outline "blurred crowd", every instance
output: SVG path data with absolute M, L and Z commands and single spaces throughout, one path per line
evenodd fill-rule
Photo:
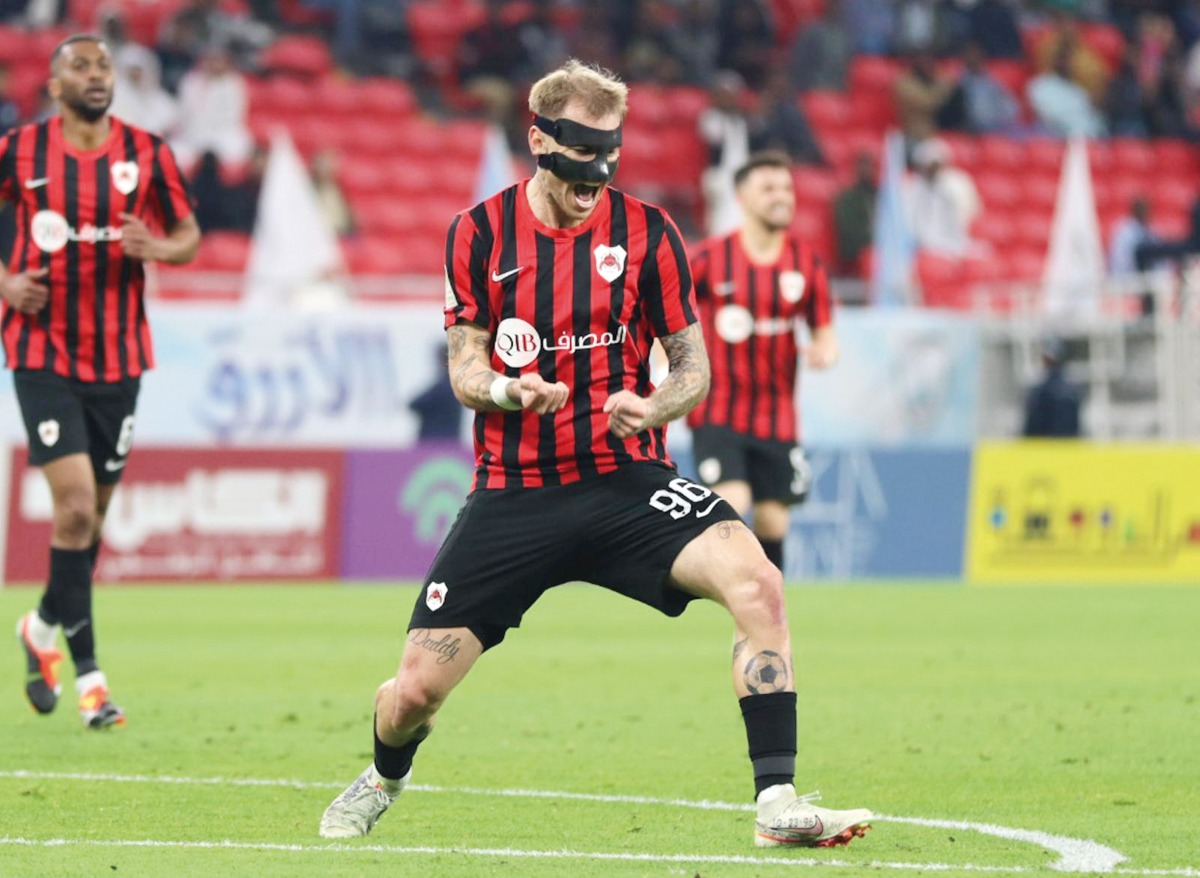
M 940 135 L 960 133 L 1031 137 L 1169 137 L 1200 141 L 1200 0 L 607 0 L 171 0 L 0 0 L 0 23 L 10 28 L 96 29 L 112 46 L 118 73 L 114 114 L 167 138 L 194 181 L 204 228 L 250 231 L 266 153 L 252 134 L 248 81 L 264 76 L 263 56 L 284 34 L 318 35 L 330 48 L 339 76 L 402 78 L 430 113 L 484 117 L 500 124 L 516 150 L 523 150 L 527 114 L 522 104 L 529 83 L 571 55 L 600 63 L 634 84 L 690 88 L 708 96 L 694 133 L 707 151 L 708 172 L 695 185 L 708 199 L 708 215 L 694 235 L 718 230 L 720 177 L 757 148 L 783 148 L 801 165 L 840 168 L 833 210 L 840 266 L 853 266 L 872 237 L 877 152 L 832 157 L 805 110 L 806 94 L 846 92 L 853 60 L 871 55 L 895 64 L 883 109 L 904 134 L 913 175 L 910 203 L 924 245 L 958 254 L 970 251 L 966 230 L 982 206 L 968 176 L 953 172 L 953 159 Z M 338 188 L 338 155 L 327 150 L 307 157 L 326 213 L 343 235 L 357 230 L 352 204 Z M 0 127 L 53 112 L 45 100 L 23 111 L 10 75 L 15 59 L 0 56 Z

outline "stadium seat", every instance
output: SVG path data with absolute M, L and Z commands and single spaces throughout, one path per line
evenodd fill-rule
M 418 103 L 409 85 L 400 80 L 383 77 L 372 77 L 361 80 L 355 84 L 362 106 L 372 113 L 378 115 L 386 115 L 393 118 L 410 116 L 417 109 Z
M 1021 203 L 1031 213 L 1052 214 L 1057 200 L 1059 182 L 1057 171 L 1044 172 L 1031 168 L 1029 173 L 1022 176 L 1020 181 L 1021 195 Z
M 1110 141 L 1104 140 L 1089 140 L 1086 147 L 1088 155 L 1089 167 L 1094 177 L 1108 174 L 1114 166 L 1115 160 Z
M 670 96 L 669 108 L 671 120 L 676 124 L 690 126 L 694 131 L 699 115 L 710 106 L 710 98 L 707 90 L 698 87 L 688 86 L 672 86 L 667 88 Z
M 247 265 L 251 243 L 250 236 L 239 232 L 227 231 L 212 231 L 205 234 L 193 265 L 195 269 L 203 271 L 243 273 Z
M 1065 145 L 1063 141 L 1049 138 L 1036 138 L 1026 142 L 1025 151 L 1027 167 L 1033 170 L 1052 173 L 1056 179 L 1061 170 L 1062 162 L 1065 152 Z
M 960 168 L 973 173 L 980 161 L 981 153 L 978 138 L 970 135 L 955 133 L 939 134 L 950 148 L 953 158 L 953 163 Z
M 851 126 L 854 120 L 854 113 L 849 98 L 845 93 L 831 90 L 813 90 L 800 95 L 801 106 L 809 121 L 825 140 L 833 134 L 839 133 Z
M 1042 213 L 1023 212 L 1017 225 L 1016 244 L 1021 247 L 1033 250 L 1040 248 L 1043 252 L 1049 245 L 1051 231 L 1053 224 L 1053 213 L 1040 212 Z
M 1040 279 L 1044 265 L 1046 253 L 1046 246 L 1036 247 L 1025 246 L 1001 255 L 1006 265 L 1006 275 L 1015 280 L 1022 280 L 1026 281 Z
M 312 83 L 310 90 L 311 100 L 314 111 L 335 121 L 353 118 L 362 113 L 370 113 L 375 111 L 366 100 L 360 83 L 332 73 Z
M 1110 141 L 1116 172 L 1123 174 L 1147 175 L 1156 173 L 1156 153 L 1148 141 L 1139 138 L 1114 138 Z
M 894 84 L 904 66 L 899 61 L 885 57 L 868 55 L 857 55 L 852 58 L 848 77 L 850 92 L 855 95 L 870 91 L 884 93 L 891 96 Z
M 408 5 L 406 19 L 416 54 L 429 72 L 444 85 L 453 75 L 453 65 L 462 36 L 469 30 L 484 21 L 486 14 L 482 5 L 475 3 L 452 4 L 431 0 L 418 0 Z
M 356 240 L 347 242 L 344 252 L 348 268 L 353 275 L 399 275 L 406 272 L 406 258 L 397 239 L 392 236 L 365 232 Z
M 395 236 L 404 235 L 423 230 L 426 221 L 422 204 L 416 199 L 399 197 L 390 194 L 359 197 L 354 203 L 353 207 L 358 227 L 364 234 L 374 236 Z
M 1005 210 L 1017 207 L 1021 204 L 1022 194 L 1020 180 L 1010 172 L 991 170 L 981 170 L 975 177 L 975 183 L 986 209 L 990 211 L 994 209 Z
M 884 91 L 855 91 L 851 97 L 851 106 L 856 127 L 866 128 L 881 134 L 888 128 L 896 124 L 896 111 L 894 98 L 890 90 Z
M 1024 145 L 1006 137 L 995 135 L 988 135 L 980 138 L 980 167 L 996 171 L 1002 171 L 1012 173 L 1019 173 L 1023 171 L 1026 165 L 1026 154 Z
M 1155 155 L 1155 167 L 1161 171 L 1168 171 L 1173 175 L 1183 173 L 1190 177 L 1194 177 L 1200 168 L 1200 147 L 1182 140 L 1162 138 L 1151 141 L 1151 146 Z
M 973 236 L 987 242 L 1000 251 L 1006 250 L 1016 241 L 1018 236 L 1017 225 L 1019 221 L 1019 214 L 1007 210 L 993 209 L 989 206 L 985 211 L 975 222 L 972 229 Z
M 261 53 L 260 62 L 264 70 L 275 73 L 281 73 L 315 79 L 327 74 L 333 69 L 333 61 L 329 47 L 325 41 L 317 37 L 300 35 L 283 35 Z
M 936 308 L 961 308 L 968 307 L 970 302 L 962 260 L 949 258 L 926 252 L 922 252 L 917 255 L 916 266 L 916 273 L 921 292 L 921 301 L 924 306 Z
M 311 115 L 316 108 L 314 105 L 315 93 L 310 83 L 293 76 L 277 76 L 269 78 L 249 78 L 248 83 L 251 115 L 266 111 L 273 115 L 286 117 Z

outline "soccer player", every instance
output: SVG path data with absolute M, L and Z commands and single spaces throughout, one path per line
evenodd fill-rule
M 757 795 L 756 841 L 760 845 L 836 845 L 866 832 L 871 812 L 826 810 L 795 794 L 796 695 L 781 577 L 733 509 L 710 490 L 680 477 L 665 453 L 664 426 L 693 407 L 708 390 L 709 372 L 682 238 L 667 213 L 608 186 L 618 165 L 628 89 L 609 72 L 573 60 L 534 83 L 528 99 L 533 118 L 527 140 L 538 166 L 534 175 L 454 217 L 447 236 L 445 317 L 451 382 L 459 401 L 475 411 L 476 473 L 474 487 L 436 557 L 419 593 L 397 675 L 376 691 L 374 760 L 322 815 L 320 835 L 331 838 L 365 836 L 410 781 L 414 754 L 433 728 L 439 708 L 484 651 L 498 645 L 546 589 L 576 579 L 598 584 L 675 617 L 695 598 L 709 598 L 727 608 L 734 621 L 733 684 L 744 715 Z M 657 389 L 650 383 L 649 352 L 657 338 L 668 356 L 669 374 Z
M 805 365 L 822 370 L 834 364 L 839 356 L 826 271 L 819 258 L 789 230 L 796 210 L 790 157 L 779 151 L 756 152 L 735 173 L 735 191 L 745 219 L 738 230 L 705 242 L 694 255 L 691 264 L 707 349 L 713 365 L 710 394 L 687 416 L 693 432 L 693 451 L 699 479 L 730 503 L 744 517 L 753 511 L 753 528 L 770 561 L 784 569 L 783 546 L 789 523 L 789 506 L 802 502 L 809 489 L 810 469 L 799 442 L 795 403 L 798 355 L 796 333 L 800 320 L 808 325 L 812 336 L 805 352 Z
M 58 631 L 63 630 L 75 669 L 79 711 L 87 729 L 124 723 L 124 712 L 110 700 L 107 679 L 97 662 L 92 607 L 92 579 L 104 516 L 131 449 L 140 375 L 154 363 L 143 298 L 145 260 L 186 263 L 194 257 L 200 238 L 185 183 L 168 146 L 159 138 L 108 115 L 114 82 L 111 52 L 102 39 L 78 34 L 63 41 L 52 54 L 48 87 L 62 114 L 14 130 L 0 140 L 0 203 L 15 203 L 17 236 L 7 269 L 0 267 L 3 306 L 0 333 L 28 436 L 30 464 L 43 468 L 54 501 L 48 584 L 38 607 L 21 618 L 16 631 L 27 661 L 26 694 L 35 710 L 46 715 L 55 709 L 60 693 Z

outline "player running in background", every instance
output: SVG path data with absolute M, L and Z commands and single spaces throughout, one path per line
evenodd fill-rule
M 761 845 L 834 845 L 866 832 L 870 811 L 828 811 L 795 794 L 796 694 L 781 576 L 732 508 L 708 489 L 679 477 L 665 452 L 665 424 L 690 410 L 707 392 L 709 376 L 683 240 L 665 212 L 609 187 L 619 158 L 628 89 L 608 72 L 572 61 L 533 84 L 528 103 L 534 117 L 527 139 L 539 167 L 534 175 L 454 217 L 447 237 L 445 314 L 451 380 L 458 399 L 475 411 L 476 474 L 474 487 L 423 582 L 398 672 L 376 692 L 375 761 L 327 808 L 319 827 L 323 837 L 365 836 L 409 781 L 415 751 L 432 730 L 439 708 L 484 651 L 499 644 L 546 589 L 573 580 L 592 582 L 676 616 L 695 598 L 714 599 L 729 610 L 736 629 L 732 679 L 745 719 L 758 803 L 756 842 Z M 668 355 L 669 373 L 657 390 L 650 382 L 649 352 L 656 337 Z
M 189 262 L 201 241 L 184 180 L 168 147 L 161 139 L 109 116 L 114 80 L 110 49 L 97 36 L 77 35 L 66 39 L 53 53 L 48 87 L 62 114 L 15 130 L 0 140 L 0 200 L 15 204 L 17 235 L 7 270 L 0 268 L 3 305 L 0 333 L 28 436 L 30 464 L 42 467 L 54 501 L 49 576 L 39 607 L 22 617 L 16 630 L 27 661 L 26 695 L 39 714 L 54 711 L 60 694 L 58 632 L 63 629 L 75 669 L 79 708 L 85 727 L 97 728 L 124 723 L 124 712 L 109 699 L 107 678 L 97 663 L 92 608 L 92 581 L 104 515 L 131 448 L 140 374 L 154 363 L 143 298 L 143 261 Z M 152 232 L 147 220 L 166 229 L 165 236 Z
M 756 153 L 735 174 L 735 190 L 745 219 L 738 230 L 705 242 L 692 258 L 692 268 L 707 350 L 712 364 L 712 384 L 709 394 L 687 417 L 693 432 L 693 451 L 699 478 L 732 505 L 744 518 L 753 511 L 753 529 L 772 563 L 784 569 L 783 544 L 789 525 L 789 506 L 802 502 L 809 490 L 810 470 L 799 442 L 796 396 L 798 353 L 796 333 L 800 320 L 808 325 L 812 338 L 804 353 L 807 366 L 824 370 L 838 360 L 838 342 L 832 322 L 832 307 L 827 273 L 819 258 L 789 230 L 796 210 L 790 157 L 779 151 Z

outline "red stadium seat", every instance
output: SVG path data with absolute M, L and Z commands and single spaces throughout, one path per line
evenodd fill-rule
M 969 306 L 970 302 L 962 260 L 944 257 L 923 251 L 917 255 L 917 277 L 921 290 L 922 303 L 927 307 L 950 308 L 963 308 Z
M 1022 194 L 1020 179 L 1007 171 L 982 170 L 975 177 L 975 183 L 985 207 L 989 210 L 995 209 L 1006 210 L 1020 206 Z
M 1151 145 L 1155 155 L 1155 165 L 1159 172 L 1166 172 L 1172 175 L 1183 173 L 1190 177 L 1195 176 L 1200 167 L 1200 147 L 1182 140 L 1168 139 L 1164 138 L 1152 141 Z
M 980 143 L 981 154 L 980 159 L 981 167 L 996 171 L 1019 172 L 1023 171 L 1026 166 L 1026 152 L 1023 145 L 1009 138 L 995 135 L 989 135 L 981 138 Z
M 959 167 L 969 172 L 973 172 L 979 163 L 981 154 L 978 138 L 971 135 L 948 133 L 940 136 L 950 148 L 954 164 Z
M 1065 151 L 1064 141 L 1046 138 L 1038 138 L 1026 142 L 1025 149 L 1027 168 L 1045 173 L 1053 173 L 1056 177 L 1060 172 Z
M 298 35 L 286 35 L 280 37 L 261 54 L 260 62 L 265 70 L 277 73 L 284 73 L 314 79 L 324 76 L 333 69 L 333 61 L 329 47 L 325 41 L 317 37 Z
M 827 138 L 834 132 L 840 132 L 851 126 L 854 120 L 854 112 L 848 96 L 842 92 L 826 90 L 812 90 L 800 96 L 801 105 L 811 125 L 818 130 L 823 138 Z
M 310 94 L 313 111 L 335 120 L 351 118 L 363 113 L 369 113 L 375 111 L 364 99 L 363 90 L 358 82 L 334 74 L 323 77 L 312 84 Z
M 1038 172 L 1031 168 L 1031 172 L 1023 176 L 1021 180 L 1022 203 L 1030 213 L 1052 213 L 1057 201 L 1059 180 L 1056 172 Z
M 894 98 L 891 91 L 855 91 L 850 98 L 856 127 L 864 127 L 879 133 L 896 124 L 897 118 Z
M 1023 212 L 1017 224 L 1017 232 L 1016 241 L 1019 246 L 1028 249 L 1040 249 L 1044 252 L 1049 245 L 1051 231 L 1053 223 L 1053 215 L 1049 213 Z
M 314 109 L 315 90 L 309 82 L 293 76 L 278 76 L 267 79 L 255 79 L 249 89 L 251 114 L 266 111 L 272 115 L 288 117 L 313 115 Z
M 1094 177 L 1110 173 L 1115 163 L 1115 158 L 1110 141 L 1102 140 L 1088 140 L 1087 145 L 1089 167 Z
M 375 115 L 386 115 L 390 117 L 405 117 L 413 113 L 418 108 L 418 103 L 410 87 L 403 81 L 382 77 L 375 77 L 362 80 L 355 84 L 362 106 Z
M 895 82 L 904 66 L 899 61 L 881 56 L 859 55 L 852 58 L 849 74 L 849 87 L 852 94 L 858 94 L 869 91 L 885 93 L 890 96 Z
M 1012 246 L 1018 237 L 1017 225 L 1019 221 L 1019 215 L 1009 211 L 989 208 L 974 222 L 972 231 L 974 236 L 990 244 L 998 250 L 1002 251 Z
M 1128 138 L 1114 138 L 1110 141 L 1116 172 L 1125 175 L 1133 174 L 1146 176 L 1156 172 L 1156 153 L 1148 141 L 1140 139 Z
M 394 236 L 364 233 L 359 239 L 349 243 L 345 248 L 345 255 L 350 273 L 357 275 L 399 275 L 405 273 L 407 261 L 400 244 Z
M 417 56 L 431 73 L 441 81 L 453 75 L 453 65 L 462 36 L 469 30 L 484 21 L 486 14 L 482 5 L 475 3 L 453 4 L 431 0 L 418 0 L 408 5 L 406 19 Z
M 1025 246 L 1000 255 L 1006 266 L 1006 276 L 1016 280 L 1039 280 L 1042 274 L 1047 250 L 1046 246 L 1038 247 Z
M 204 235 L 197 258 L 192 264 L 194 269 L 218 272 L 243 273 L 247 265 L 251 243 L 250 236 L 239 232 L 227 231 L 212 231 Z
M 414 199 L 398 197 L 393 195 L 374 195 L 357 198 L 353 206 L 358 226 L 364 234 L 372 236 L 393 236 L 409 234 L 423 229 L 426 220 L 420 203 Z
M 802 166 L 795 169 L 793 177 L 797 201 L 798 205 L 823 206 L 829 206 L 842 187 L 838 180 L 831 171 L 823 169 Z
M 710 98 L 707 90 L 698 87 L 686 86 L 672 86 L 667 89 L 670 96 L 669 108 L 670 118 L 676 124 L 689 126 L 694 130 L 699 116 L 710 106 Z

